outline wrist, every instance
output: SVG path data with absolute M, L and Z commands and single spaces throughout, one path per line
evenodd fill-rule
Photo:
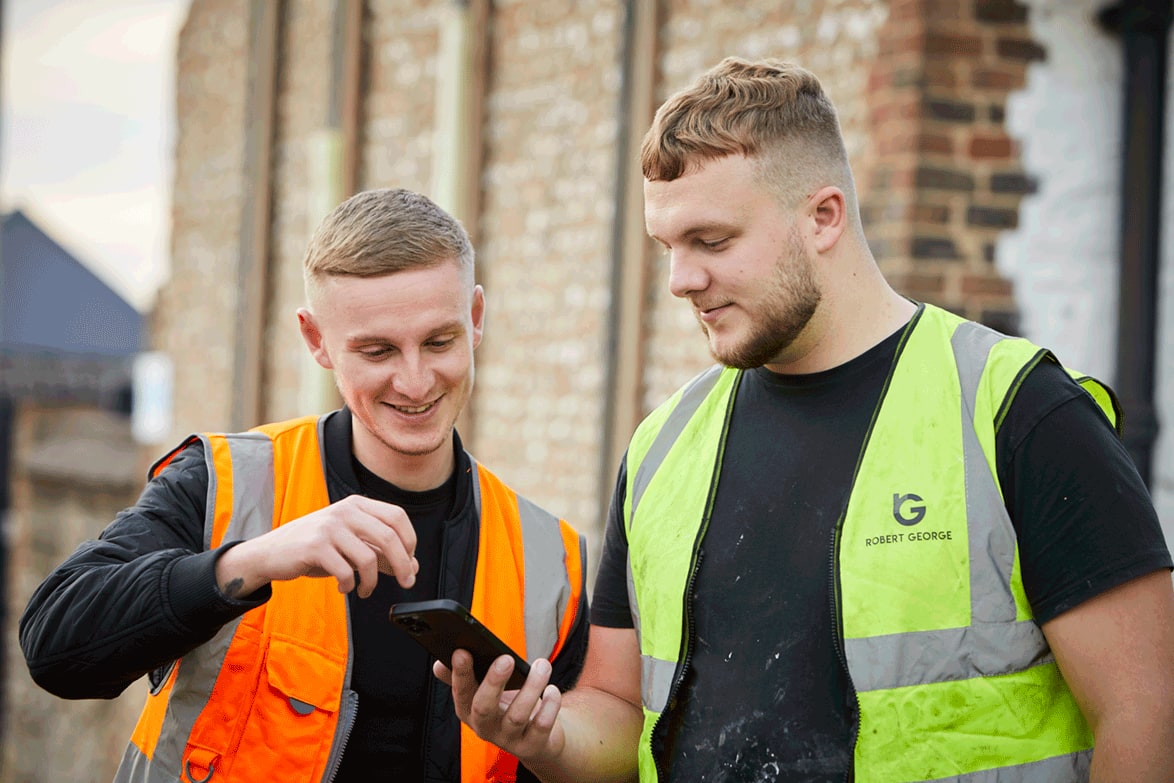
M 215 566 L 215 576 L 217 587 L 224 597 L 235 600 L 245 599 L 269 581 L 259 577 L 251 566 L 250 547 L 248 541 L 231 543 L 225 546 L 217 558 Z

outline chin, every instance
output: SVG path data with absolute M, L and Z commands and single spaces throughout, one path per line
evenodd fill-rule
M 727 366 L 733 366 L 738 357 L 742 356 L 745 349 L 745 345 L 732 344 L 728 341 L 720 343 L 710 343 L 709 348 L 712 357 L 718 362 Z
M 387 437 L 380 438 L 388 448 L 402 455 L 424 457 L 436 452 L 445 446 L 448 440 L 444 434 L 440 433 L 426 437 L 397 437 L 395 433 L 389 433 Z

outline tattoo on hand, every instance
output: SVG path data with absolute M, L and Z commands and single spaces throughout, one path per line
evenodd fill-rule
M 223 592 L 226 597 L 233 598 L 237 597 L 243 591 L 243 579 L 239 577 L 228 582 L 224 587 Z

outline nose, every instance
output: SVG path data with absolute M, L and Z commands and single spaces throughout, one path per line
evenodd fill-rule
M 405 353 L 399 365 L 396 369 L 391 382 L 392 388 L 396 393 L 411 402 L 426 402 L 433 388 L 433 374 L 423 357 L 418 351 L 410 355 Z
M 702 264 L 683 250 L 672 250 L 669 255 L 670 270 L 669 279 L 670 290 L 673 295 L 680 298 L 685 298 L 697 292 L 704 290 L 708 283 L 708 277 Z

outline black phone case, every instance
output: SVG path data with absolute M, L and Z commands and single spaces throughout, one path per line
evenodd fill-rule
M 529 672 L 529 665 L 458 602 L 447 599 L 393 604 L 389 618 L 422 645 L 434 657 L 450 667 L 452 654 L 457 649 L 466 649 L 473 657 L 474 671 L 479 681 L 483 680 L 493 661 L 502 655 L 511 655 L 515 662 L 514 670 L 506 686 L 508 690 L 520 688 Z

